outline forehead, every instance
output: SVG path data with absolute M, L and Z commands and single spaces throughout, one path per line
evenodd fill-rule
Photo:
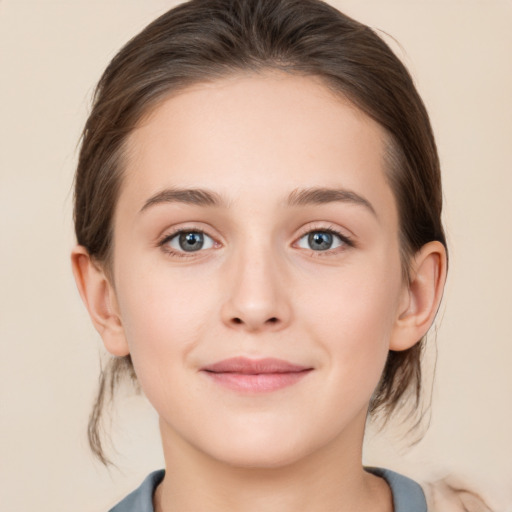
M 236 75 L 212 82 L 197 84 L 170 96 L 155 108 L 131 134 L 127 141 L 126 162 L 121 198 L 142 205 L 147 197 L 167 187 L 197 187 L 214 189 L 235 201 L 248 192 L 266 191 L 266 195 L 288 195 L 291 189 L 309 187 L 334 187 L 367 192 L 377 204 L 392 200 L 384 169 L 385 133 L 381 127 L 340 95 L 335 95 L 317 77 L 290 75 L 279 71 L 255 75 Z

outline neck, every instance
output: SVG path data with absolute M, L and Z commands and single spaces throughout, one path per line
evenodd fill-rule
M 162 435 L 166 465 L 166 476 L 154 495 L 155 512 L 166 512 L 196 510 L 207 512 L 260 512 L 264 510 L 268 512 L 322 512 L 328 511 L 344 512 L 364 510 L 370 512 L 392 512 L 392 503 L 390 489 L 382 479 L 364 471 L 361 463 L 362 437 L 355 443 L 353 436 L 348 443 L 341 439 L 336 439 L 330 444 L 315 452 L 289 464 L 263 468 L 234 466 L 211 457 L 173 435 L 161 424 Z

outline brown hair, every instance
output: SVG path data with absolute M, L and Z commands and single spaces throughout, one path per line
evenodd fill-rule
M 441 219 L 442 197 L 438 155 L 427 112 L 407 70 L 382 39 L 370 28 L 348 17 L 320 0 L 191 0 L 172 9 L 154 21 L 123 47 L 110 63 L 100 80 L 94 96 L 92 111 L 84 128 L 75 183 L 74 221 L 78 243 L 86 247 L 92 257 L 109 269 L 113 236 L 112 221 L 123 173 L 123 150 L 127 137 L 141 119 L 167 96 L 194 83 L 217 79 L 233 73 L 254 72 L 269 69 L 319 77 L 327 87 L 348 99 L 385 129 L 388 136 L 387 164 L 389 181 L 395 196 L 399 212 L 402 259 L 405 279 L 410 257 L 427 242 L 437 240 L 446 245 Z M 387 418 L 411 394 L 413 410 L 417 409 L 421 387 L 421 357 L 423 339 L 411 348 L 400 352 L 390 351 L 380 383 L 371 399 L 370 412 L 382 411 Z M 93 452 L 105 463 L 98 428 L 106 390 L 113 392 L 120 373 L 123 369 L 136 378 L 128 356 L 112 363 L 101 375 L 99 392 L 89 425 L 89 439 Z

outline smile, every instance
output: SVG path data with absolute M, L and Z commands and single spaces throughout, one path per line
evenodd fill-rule
M 298 382 L 311 372 L 313 368 L 296 365 L 279 359 L 268 358 L 256 360 L 240 357 L 220 361 L 202 368 L 201 371 L 216 383 L 234 391 L 254 393 L 270 392 L 290 386 Z

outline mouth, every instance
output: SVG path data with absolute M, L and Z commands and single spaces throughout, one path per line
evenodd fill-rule
M 215 383 L 235 391 L 241 392 L 258 393 L 275 391 L 296 384 L 311 372 L 313 368 L 294 364 L 284 360 L 271 358 L 259 359 L 251 359 L 243 357 L 237 357 L 220 361 L 201 368 L 202 372 Z

